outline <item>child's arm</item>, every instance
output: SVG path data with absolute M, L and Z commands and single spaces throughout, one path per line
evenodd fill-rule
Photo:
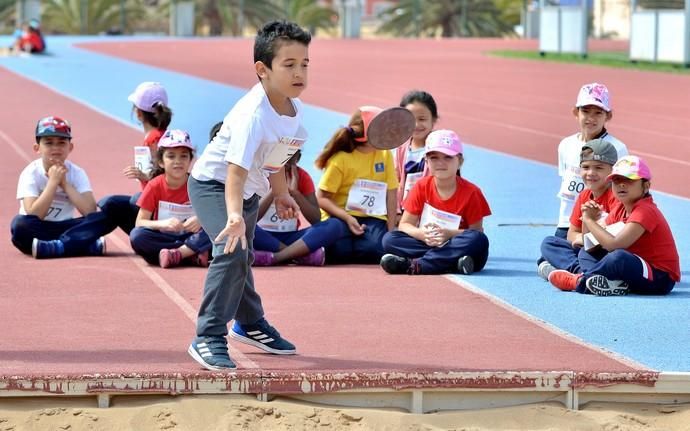
M 152 212 L 143 208 L 140 208 L 135 222 L 135 226 L 164 231 L 182 231 L 184 227 L 182 222 L 176 218 L 172 218 L 164 220 L 152 220 Z
M 38 217 L 42 220 L 46 217 L 53 201 L 58 187 L 65 177 L 67 170 L 65 166 L 56 164 L 50 167 L 47 172 L 48 180 L 46 187 L 40 194 L 38 197 L 25 197 L 22 202 L 27 215 L 34 215 Z
M 85 216 L 97 210 L 97 205 L 92 192 L 88 191 L 83 193 L 79 193 L 74 186 L 67 181 L 65 176 L 61 184 L 60 185 L 67 195 L 71 202 L 81 214 Z
M 411 213 L 407 211 L 404 211 L 401 217 L 398 229 L 403 232 L 412 237 L 418 240 L 426 242 L 425 234 L 424 230 L 419 227 L 417 227 L 420 220 L 420 216 Z
M 269 190 L 268 194 L 262 197 L 259 203 L 258 215 L 257 219 L 261 219 L 266 213 L 270 207 L 273 202 L 274 197 L 273 194 L 272 190 Z
M 582 215 L 583 224 L 593 235 L 604 249 L 608 251 L 612 251 L 618 249 L 626 249 L 633 245 L 645 232 L 644 227 L 638 223 L 632 222 L 626 224 L 621 232 L 614 236 L 598 223 L 598 209 L 589 203 L 586 203 L 583 207 L 583 217 Z
M 316 193 L 317 200 L 321 208 L 332 216 L 343 220 L 348 226 L 351 232 L 356 235 L 362 235 L 364 232 L 365 225 L 360 225 L 357 219 L 351 215 L 344 209 L 335 204 L 332 199 L 333 193 L 320 189 L 318 189 Z
M 386 202 L 387 212 L 387 227 L 388 231 L 393 231 L 396 227 L 397 201 L 397 188 L 387 190 Z
M 273 174 L 269 175 L 269 182 L 274 195 L 274 203 L 278 217 L 282 219 L 290 219 L 299 217 L 300 208 L 289 192 L 285 172 L 285 165 L 279 171 Z
M 296 165 L 286 165 L 285 169 L 291 169 L 290 178 L 287 184 L 289 193 L 297 203 L 306 220 L 312 225 L 318 223 L 321 217 L 320 209 L 314 192 L 307 195 L 305 195 L 299 190 L 300 180 L 299 171 Z
M 573 247 L 583 247 L 583 233 L 581 229 L 572 224 L 570 224 L 567 235 L 567 240 L 571 243 Z
M 243 190 L 248 175 L 248 171 L 240 166 L 232 163 L 228 163 L 225 188 L 225 198 L 227 214 L 227 221 L 225 227 L 213 241 L 220 242 L 227 238 L 224 253 L 228 254 L 234 251 L 238 242 L 243 250 L 247 248 L 246 227 L 243 215 Z

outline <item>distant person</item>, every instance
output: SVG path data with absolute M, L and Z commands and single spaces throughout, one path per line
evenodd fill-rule
M 40 29 L 40 25 L 38 21 L 33 19 L 28 23 L 23 25 L 22 30 L 15 42 L 13 48 L 13 52 L 20 53 L 22 52 L 35 54 L 44 52 L 46 48 L 45 41 Z
M 159 141 L 156 159 L 157 165 L 152 172 L 150 179 L 137 202 L 139 209 L 136 221 L 136 227 L 130 232 L 130 242 L 135 252 L 143 257 L 148 263 L 165 268 L 177 267 L 186 263 L 204 267 L 208 266 L 209 252 L 212 246 L 211 241 L 203 230 L 192 208 L 187 190 L 188 172 L 192 162 L 194 148 L 187 132 L 180 130 L 168 130 Z
M 80 167 L 69 161 L 68 157 L 74 148 L 71 127 L 68 122 L 58 117 L 51 116 L 39 120 L 35 129 L 35 143 L 32 148 L 40 157 L 29 164 L 20 174 L 17 189 L 17 198 L 20 204 L 19 215 L 15 216 L 11 224 L 12 243 L 21 251 L 38 259 L 79 256 L 99 256 L 105 254 L 106 246 L 103 236 L 115 229 L 115 225 L 109 221 L 105 214 L 98 212 L 90 183 L 86 172 Z M 75 210 L 83 216 L 75 217 Z
M 296 201 L 302 214 L 310 226 L 306 227 L 301 226 L 300 218 L 296 213 L 294 218 L 282 219 L 278 217 L 273 200 L 272 190 L 262 198 L 259 204 L 258 222 L 255 230 L 254 243 L 255 255 L 254 266 L 269 266 L 287 263 L 310 266 L 323 266 L 325 262 L 324 237 L 323 233 L 318 230 L 321 215 L 316 196 L 314 183 L 310 175 L 303 169 L 298 166 L 302 151 L 297 151 L 290 159 L 285 166 L 285 173 L 289 193 Z
M 282 219 L 293 218 L 299 209 L 295 199 L 289 194 L 284 165 L 308 137 L 302 125 L 303 106 L 298 97 L 308 85 L 308 51 L 311 35 L 296 24 L 284 21 L 271 21 L 258 30 L 254 43 L 254 70 L 260 81 L 236 103 L 225 118 L 222 126 L 193 167 L 188 188 L 193 207 L 203 228 L 213 241 L 213 256 L 205 281 L 197 322 L 196 335 L 188 349 L 190 356 L 203 367 L 210 370 L 225 370 L 237 367 L 229 356 L 227 345 L 228 323 L 234 320 L 229 337 L 274 354 L 288 355 L 297 353 L 295 346 L 281 335 L 265 318 L 261 299 L 254 285 L 251 264 L 254 258 L 253 240 L 260 198 L 272 190 L 277 216 Z
M 164 87 L 159 82 L 142 82 L 127 98 L 133 104 L 132 110 L 141 124 L 144 132 L 144 140 L 142 145 L 135 148 L 135 154 L 140 154 L 134 158 L 140 163 L 129 165 L 122 171 L 125 178 L 138 180 L 143 190 L 149 180 L 149 173 L 152 168 L 157 165 L 158 142 L 167 129 L 172 119 L 172 112 L 168 105 L 168 96 Z M 134 227 L 139 209 L 136 203 L 141 193 L 137 193 L 132 196 L 128 195 L 111 195 L 100 200 L 98 206 L 128 235 Z
M 616 149 L 611 143 L 602 139 L 595 139 L 584 144 L 581 153 L 580 173 L 585 184 L 585 188 L 576 199 L 570 219 L 570 225 L 566 239 L 555 236 L 548 236 L 542 241 L 541 248 L 542 255 L 545 260 L 539 264 L 538 275 L 546 281 L 551 272 L 556 269 L 563 269 L 575 274 L 581 272 L 578 254 L 584 245 L 584 235 L 582 219 L 582 206 L 586 203 L 592 201 L 600 205 L 602 209 L 601 215 L 605 218 L 619 203 L 614 194 L 608 177 L 611 173 L 613 166 L 618 160 Z
M 482 192 L 478 187 L 461 176 L 461 169 L 464 163 L 462 142 L 455 132 L 448 130 L 436 130 L 428 135 L 424 149 L 425 161 L 431 174 L 416 182 L 404 203 L 404 211 L 397 230 L 389 232 L 383 237 L 383 246 L 386 252 L 380 262 L 381 267 L 390 274 L 407 274 L 412 275 L 427 274 L 458 273 L 468 275 L 481 270 L 485 266 L 489 251 L 489 240 L 483 232 L 483 219 L 492 213 Z
M 548 277 L 552 285 L 564 291 L 574 291 L 602 296 L 623 295 L 630 293 L 644 295 L 667 295 L 681 279 L 679 256 L 671 230 L 665 218 L 654 202 L 650 192 L 651 171 L 644 160 L 636 156 L 626 156 L 618 160 L 608 178 L 612 183 L 613 192 L 620 203 L 605 219 L 606 227 L 621 222 L 624 227 L 614 235 L 599 223 L 603 210 L 603 206 L 591 200 L 582 205 L 582 218 L 583 228 L 591 232 L 601 247 L 589 252 L 582 249 L 579 253 L 581 272 L 574 274 L 565 270 L 554 270 Z
M 364 106 L 357 109 L 351 116 L 347 126 L 337 130 L 315 161 L 317 168 L 324 170 L 316 192 L 317 198 L 322 211 L 322 222 L 318 227 L 320 234 L 327 243 L 326 250 L 328 263 L 365 263 L 378 264 L 384 253 L 382 243 L 382 239 L 385 233 L 395 228 L 396 219 L 398 182 L 391 151 L 377 149 L 369 143 L 367 131 L 372 119 L 381 112 L 380 108 L 372 106 Z
M 398 199 L 398 205 L 401 213 L 404 199 L 415 183 L 427 172 L 429 168 L 425 169 L 424 158 L 425 153 L 424 149 L 427 136 L 431 133 L 439 117 L 436 103 L 432 95 L 425 91 L 413 90 L 403 95 L 399 106 L 406 108 L 415 116 L 415 127 L 412 135 L 408 141 L 394 150 L 395 165 L 399 180 Z

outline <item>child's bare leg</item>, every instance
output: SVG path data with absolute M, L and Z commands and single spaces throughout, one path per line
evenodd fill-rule
M 287 262 L 310 253 L 309 249 L 304 241 L 300 239 L 288 246 L 275 253 L 274 254 L 274 258 L 278 264 L 279 263 Z

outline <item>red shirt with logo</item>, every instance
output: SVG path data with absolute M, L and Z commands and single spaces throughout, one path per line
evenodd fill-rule
M 472 183 L 456 175 L 456 191 L 450 198 L 445 200 L 440 197 L 437 191 L 433 175 L 422 178 L 413 186 L 403 204 L 405 210 L 414 215 L 421 216 L 425 203 L 436 209 L 461 216 L 460 229 L 467 229 L 471 225 L 480 221 L 485 217 L 491 215 L 491 211 L 487 201 L 479 188 Z
M 652 267 L 668 273 L 675 282 L 680 282 L 680 268 L 679 257 L 673 235 L 665 218 L 654 202 L 651 196 L 640 199 L 635 203 L 629 216 L 626 216 L 625 206 L 621 205 L 615 208 L 609 215 L 606 220 L 607 225 L 621 221 L 625 223 L 637 223 L 645 229 L 643 235 L 626 250 L 646 260 Z
M 149 181 L 138 200 L 137 204 L 139 207 L 152 213 L 152 220 L 158 220 L 158 205 L 160 201 L 170 202 L 177 204 L 188 205 L 191 203 L 188 194 L 186 181 L 181 187 L 174 189 L 169 188 L 165 179 L 165 175 L 162 174 Z
M 576 199 L 570 219 L 570 224 L 582 230 L 582 213 L 581 209 L 582 205 L 590 200 L 594 200 L 598 204 L 602 206 L 604 211 L 609 214 L 613 211 L 615 207 L 622 205 L 616 198 L 611 187 L 608 187 L 605 193 L 597 198 L 594 198 L 593 193 L 588 189 L 583 190 Z

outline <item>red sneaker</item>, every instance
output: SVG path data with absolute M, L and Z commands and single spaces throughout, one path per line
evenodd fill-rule
M 575 291 L 580 280 L 583 274 L 574 274 L 569 272 L 565 270 L 553 270 L 548 276 L 548 281 L 554 286 L 563 291 Z
M 181 252 L 177 249 L 161 249 L 159 253 L 159 264 L 161 268 L 168 268 L 172 267 L 179 266 L 182 260 Z

